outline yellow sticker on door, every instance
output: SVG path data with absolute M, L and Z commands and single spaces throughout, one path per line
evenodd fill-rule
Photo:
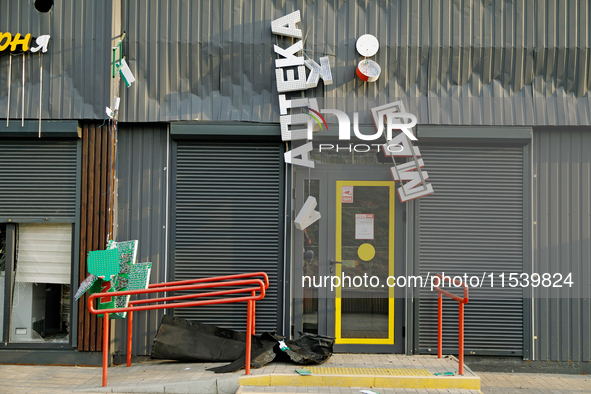
M 364 261 L 368 261 L 372 260 L 375 256 L 376 252 L 374 246 L 368 243 L 363 243 L 365 244 L 360 245 L 358 249 L 358 255 L 360 259 Z

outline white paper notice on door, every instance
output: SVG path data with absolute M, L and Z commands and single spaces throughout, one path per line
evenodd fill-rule
M 355 214 L 355 239 L 360 240 L 374 240 L 374 214 Z

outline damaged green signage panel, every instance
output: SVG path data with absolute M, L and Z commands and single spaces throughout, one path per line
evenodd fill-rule
M 87 263 L 90 274 L 80 285 L 74 299 L 78 300 L 86 291 L 90 294 L 105 292 L 105 297 L 99 297 L 97 309 L 105 309 L 124 308 L 129 305 L 130 296 L 111 296 L 107 295 L 116 291 L 138 290 L 148 288 L 151 269 L 151 262 L 136 263 L 138 246 L 138 240 L 119 242 L 109 241 L 105 251 L 90 252 Z M 110 313 L 110 318 L 126 318 L 126 312 Z
M 111 280 L 112 276 L 117 275 L 120 270 L 120 263 L 119 252 L 117 248 L 114 249 L 101 251 L 92 251 L 88 253 L 87 266 L 88 272 L 107 281 Z

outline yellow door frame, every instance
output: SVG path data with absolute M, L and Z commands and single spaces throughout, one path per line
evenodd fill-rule
M 391 181 L 342 181 L 336 181 L 336 224 L 335 261 L 341 261 L 342 257 L 342 209 L 341 196 L 342 186 L 389 186 L 389 276 L 394 276 L 394 251 L 395 239 L 394 235 L 395 225 L 395 182 Z M 369 338 L 341 338 L 341 289 L 340 285 L 335 290 L 335 344 L 394 344 L 394 288 L 389 286 L 389 313 L 388 338 L 377 339 Z M 336 264 L 336 274 L 340 279 L 341 275 L 341 264 Z

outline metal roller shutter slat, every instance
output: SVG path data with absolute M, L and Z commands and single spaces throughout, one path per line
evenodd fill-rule
M 16 221 L 26 219 L 34 219 L 45 220 L 45 218 L 75 220 L 76 208 L 76 181 L 77 145 L 76 141 L 29 141 L 25 142 L 2 140 L 0 146 L 0 219 L 9 219 Z
M 522 148 L 508 148 L 438 147 L 422 146 L 421 150 L 430 178 L 436 190 L 435 194 L 420 200 L 420 274 L 424 276 L 444 271 L 447 276 L 469 274 L 481 277 L 482 272 L 523 272 L 523 157 Z M 485 350 L 491 354 L 512 353 L 521 356 L 523 349 L 523 311 L 522 288 L 518 287 L 499 290 L 471 289 L 471 301 L 465 306 L 465 353 Z M 420 289 L 419 348 L 437 350 L 437 298 L 428 288 Z M 443 337 L 444 348 L 457 349 L 458 321 L 458 303 L 444 298 Z M 490 279 L 486 279 L 483 286 L 490 285 Z M 483 300 L 479 295 L 488 297 Z
M 280 225 L 283 203 L 279 201 L 282 159 L 280 144 L 262 147 L 251 145 L 213 144 L 189 142 L 178 142 L 176 170 L 175 279 L 180 280 L 202 277 L 228 275 L 246 272 L 263 271 L 269 275 L 270 285 L 264 300 L 256 303 L 256 319 L 257 330 L 273 330 L 277 328 L 279 255 L 282 236 Z M 186 308 L 175 310 L 175 316 L 244 331 L 246 324 L 246 306 L 242 304 L 213 305 L 199 308 Z

